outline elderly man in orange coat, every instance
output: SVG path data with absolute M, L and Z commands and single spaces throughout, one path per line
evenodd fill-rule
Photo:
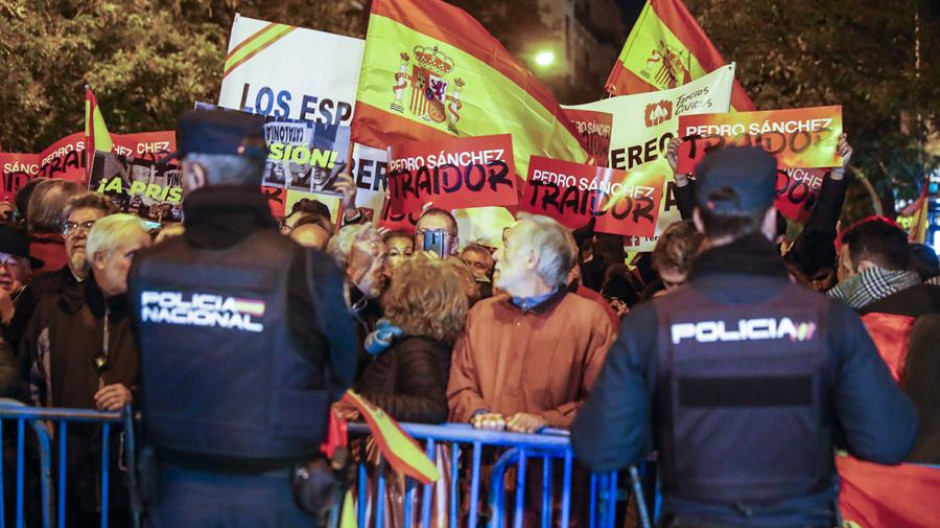
M 496 255 L 495 286 L 506 293 L 480 302 L 470 311 L 465 334 L 455 346 L 447 392 L 451 422 L 471 423 L 475 428 L 532 433 L 545 427 L 568 428 L 596 379 L 616 332 L 603 308 L 592 301 L 566 291 L 567 276 L 576 259 L 570 233 L 559 223 L 547 217 L 533 215 L 524 217 L 507 232 L 503 248 Z

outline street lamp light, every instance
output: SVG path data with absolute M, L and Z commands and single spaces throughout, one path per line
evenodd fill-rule
M 554 63 L 555 59 L 555 55 L 553 51 L 541 51 L 535 55 L 535 62 L 538 66 L 542 67 L 546 67 L 550 66 Z

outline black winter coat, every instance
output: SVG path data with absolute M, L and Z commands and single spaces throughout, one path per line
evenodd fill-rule
M 446 422 L 448 414 L 446 388 L 451 359 L 451 346 L 427 337 L 409 337 L 395 342 L 392 347 L 376 358 L 365 371 L 357 386 L 358 392 L 398 421 L 435 424 Z

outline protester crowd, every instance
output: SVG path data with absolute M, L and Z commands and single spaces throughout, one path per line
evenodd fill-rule
M 336 306 L 333 316 L 349 310 L 358 331 L 358 361 L 353 388 L 399 421 L 437 424 L 449 421 L 471 424 L 480 429 L 535 433 L 544 428 L 569 428 L 596 381 L 624 318 L 640 304 L 675 293 L 703 263 L 695 258 L 709 246 L 693 221 L 695 179 L 679 173 L 675 196 L 684 220 L 666 227 L 654 251 L 626 265 L 622 237 L 595 232 L 593 223 L 572 232 L 548 217 L 522 215 L 504 234 L 500 248 L 462 239 L 452 213 L 432 206 L 421 215 L 414 233 L 376 228 L 355 205 L 355 188 L 350 177 L 342 176 L 343 210 L 335 224 L 326 205 L 314 200 L 298 201 L 278 225 L 283 235 L 331 256 L 345 276 L 346 307 Z M 14 212 L 0 225 L 0 312 L 4 337 L 0 343 L 0 391 L 30 405 L 115 411 L 137 400 L 139 361 L 127 294 L 129 271 L 136 251 L 181 234 L 182 226 L 174 224 L 152 232 L 139 217 L 119 213 L 107 197 L 55 179 L 31 182 L 18 191 L 14 204 L 2 204 Z M 921 426 L 917 444 L 907 460 L 940 464 L 940 397 L 935 378 L 940 359 L 935 342 L 940 333 L 940 263 L 930 247 L 908 243 L 908 235 L 890 219 L 875 216 L 851 226 L 838 225 L 847 186 L 842 167 L 827 176 L 813 214 L 796 240 L 786 240 L 786 220 L 777 218 L 775 245 L 780 254 L 725 263 L 740 269 L 759 269 L 784 263 L 790 281 L 842 301 L 860 314 L 890 314 L 915 318 L 906 359 L 891 365 L 902 387 L 917 407 Z M 100 461 L 100 433 L 91 428 L 69 428 L 70 515 L 78 519 L 99 510 L 95 468 Z M 356 420 L 356 410 L 337 404 L 336 412 Z M 847 165 L 852 151 L 843 138 L 839 151 Z M 119 437 L 112 437 L 114 455 L 120 452 Z M 669 145 L 673 163 L 677 144 Z

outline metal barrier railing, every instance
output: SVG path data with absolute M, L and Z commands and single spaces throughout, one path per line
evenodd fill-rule
M 476 528 L 480 515 L 481 475 L 484 448 L 500 448 L 504 450 L 492 465 L 488 488 L 488 528 L 503 528 L 508 517 L 503 483 L 507 469 L 514 467 L 516 471 L 515 493 L 512 519 L 514 528 L 521 528 L 524 516 L 527 469 L 533 460 L 542 459 L 541 501 L 537 506 L 540 513 L 540 528 L 552 527 L 553 499 L 553 462 L 558 459 L 563 463 L 558 527 L 568 527 L 572 513 L 572 477 L 574 469 L 574 457 L 567 431 L 548 429 L 539 434 L 525 434 L 474 430 L 469 425 L 449 424 L 434 426 L 415 424 L 400 424 L 406 432 L 424 445 L 426 454 L 436 463 L 437 446 L 448 444 L 451 462 L 448 489 L 448 528 L 457 528 L 461 514 L 459 460 L 468 448 L 470 481 L 469 500 L 466 504 L 466 526 Z M 618 493 L 618 473 L 590 475 L 588 528 L 612 528 L 615 524 L 615 512 Z M 358 518 L 360 528 L 366 528 L 366 508 L 370 491 L 367 486 L 366 461 L 360 460 L 358 467 Z M 649 528 L 650 522 L 638 471 L 634 466 L 628 473 L 636 500 L 638 519 L 642 527 Z M 373 495 L 375 528 L 384 528 L 384 503 L 382 499 L 386 486 L 384 474 L 378 470 Z M 411 527 L 415 525 L 413 508 L 419 484 L 406 478 L 404 507 L 400 526 Z M 432 485 L 424 485 L 422 491 L 420 527 L 430 527 Z M 349 424 L 351 435 L 366 436 L 370 430 L 363 424 Z
M 574 456 L 566 430 L 548 430 L 534 435 L 473 430 L 469 425 L 451 424 L 436 426 L 417 424 L 400 424 L 406 432 L 424 445 L 427 454 L 434 461 L 440 447 L 450 454 L 447 497 L 447 527 L 463 526 L 478 527 L 481 516 L 481 497 L 486 493 L 486 515 L 488 528 L 503 528 L 511 517 L 514 528 L 521 528 L 525 511 L 527 468 L 541 459 L 542 486 L 535 508 L 540 514 L 540 528 L 552 528 L 553 511 L 558 511 L 558 527 L 568 527 L 572 513 L 572 476 L 574 472 Z M 68 479 L 68 424 L 100 424 L 102 439 L 109 439 L 114 428 L 120 428 L 124 434 L 123 462 L 126 466 L 134 526 L 140 526 L 136 463 L 135 417 L 129 405 L 121 412 L 29 407 L 12 400 L 0 400 L 0 439 L 4 439 L 9 422 L 16 422 L 16 493 L 11 506 L 6 499 L 7 482 L 3 456 L 0 460 L 0 528 L 8 527 L 7 505 L 16 508 L 10 523 L 19 528 L 25 526 L 27 492 L 25 488 L 27 459 L 27 425 L 35 432 L 38 454 L 41 525 L 45 528 L 66 526 L 66 502 Z M 618 494 L 618 474 L 590 475 L 588 528 L 613 528 Z M 375 490 L 368 489 L 367 462 L 361 459 L 357 469 L 358 520 L 360 528 L 365 528 L 370 495 L 372 490 L 371 515 L 375 528 L 384 528 L 386 478 L 382 471 L 377 472 Z M 405 479 L 402 519 L 395 526 L 415 527 L 415 506 L 420 505 L 420 527 L 427 528 L 431 525 L 432 485 L 423 486 L 410 479 Z M 100 527 L 109 527 L 111 480 L 111 442 L 102 440 L 100 447 Z M 630 468 L 628 474 L 636 500 L 638 520 L 642 527 L 649 528 L 650 522 L 637 468 Z M 515 468 L 515 498 L 507 510 L 504 485 L 506 471 Z M 482 486 L 484 449 L 497 448 L 491 468 L 488 486 Z M 352 436 L 364 437 L 371 433 L 365 424 L 353 423 L 348 426 Z M 470 478 L 468 497 L 461 493 L 461 459 Z M 560 483 L 553 476 L 556 462 L 562 466 Z M 560 504 L 556 507 L 554 487 L 560 488 Z M 52 466 L 54 448 L 57 454 L 55 473 Z M 417 499 L 418 487 L 422 493 L 420 504 Z M 33 492 L 28 499 L 37 500 Z
M 109 440 L 113 426 L 123 427 L 124 437 L 124 462 L 127 468 L 136 468 L 136 449 L 133 423 L 134 417 L 129 405 L 121 412 L 103 412 L 91 410 L 28 407 L 17 401 L 0 399 L 0 438 L 5 440 L 4 431 L 7 422 L 15 421 L 17 425 L 16 444 L 16 468 L 15 527 L 20 528 L 25 526 L 25 507 L 26 425 L 30 425 L 35 432 L 39 452 L 41 517 L 42 527 L 49 528 L 53 526 L 64 527 L 66 523 L 67 470 L 68 462 L 68 427 L 70 423 L 100 424 L 102 428 L 101 438 Z M 111 484 L 110 479 L 110 441 L 103 441 L 101 447 L 102 463 L 100 477 L 101 528 L 108 528 Z M 0 528 L 7 528 L 6 478 L 2 478 L 0 483 Z M 55 443 L 58 449 L 57 484 L 55 495 L 53 491 L 52 450 Z M 136 500 L 136 471 L 127 471 L 132 500 Z M 4 457 L 0 456 L 0 475 L 5 476 Z M 133 515 L 135 526 L 139 526 L 140 520 L 135 510 Z

